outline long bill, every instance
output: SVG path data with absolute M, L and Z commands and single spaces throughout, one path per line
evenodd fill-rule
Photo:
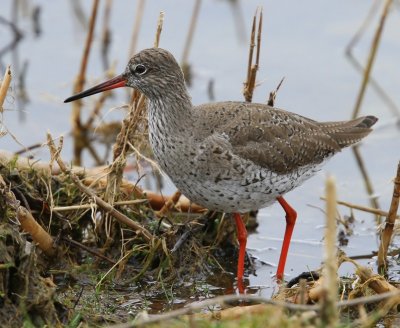
M 123 74 L 121 74 L 109 80 L 95 86 L 82 92 L 70 97 L 63 101 L 66 103 L 73 101 L 95 94 L 109 90 L 125 86 L 127 81 Z

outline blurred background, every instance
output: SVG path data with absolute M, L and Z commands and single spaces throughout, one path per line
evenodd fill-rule
M 243 100 L 242 89 L 246 75 L 251 24 L 257 7 L 262 5 L 264 14 L 259 68 L 253 102 L 264 103 L 283 77 L 284 81 L 277 95 L 275 106 L 318 120 L 345 120 L 351 118 L 363 76 L 346 53 L 346 48 L 364 68 L 370 53 L 370 48 L 380 20 L 384 1 L 343 0 L 339 1 L 311 0 L 301 1 L 206 0 L 200 1 L 172 0 L 99 1 L 93 41 L 88 59 L 85 89 L 107 78 L 107 74 L 121 74 L 132 53 L 152 46 L 160 10 L 165 14 L 159 47 L 170 50 L 181 63 L 190 65 L 191 81 L 189 90 L 194 104 L 227 100 Z M 73 85 L 80 67 L 92 9 L 92 1 L 66 0 L 53 1 L 37 0 L 2 0 L 0 4 L 0 76 L 10 64 L 13 73 L 12 88 L 6 99 L 1 119 L 7 134 L 0 138 L 0 149 L 15 152 L 45 141 L 46 131 L 50 131 L 54 137 L 61 135 L 66 137 L 63 153 L 64 160 L 72 160 L 71 105 L 62 103 L 64 99 L 73 94 Z M 394 0 L 386 20 L 371 74 L 379 87 L 379 91 L 368 85 L 359 116 L 370 114 L 380 118 L 375 130 L 363 143 L 359 149 L 373 186 L 373 195 L 381 208 L 388 211 L 393 187 L 392 182 L 400 155 L 399 94 L 400 76 L 400 3 Z M 338 188 L 338 199 L 370 207 L 371 197 L 365 190 L 364 181 L 352 151 L 347 149 L 329 162 L 319 174 L 299 188 L 288 194 L 287 199 L 299 213 L 287 264 L 288 279 L 304 271 L 317 268 L 322 261 L 323 207 L 324 180 L 328 173 L 336 177 Z M 273 286 L 272 276 L 278 259 L 285 223 L 284 214 L 279 206 L 274 205 L 261 211 L 258 217 L 259 226 L 256 233 L 252 234 L 248 246 L 249 252 L 260 260 L 256 262 L 256 275 L 250 275 L 250 285 L 260 288 L 262 293 L 270 294 Z M 378 248 L 374 215 L 354 211 L 353 233 L 344 249 L 348 255 L 370 254 Z M 106 102 L 93 129 L 94 139 L 97 127 L 106 122 L 120 122 L 126 114 L 127 91 L 118 89 Z M 46 145 L 24 153 L 40 160 L 49 160 L 49 154 Z M 88 117 L 96 101 L 96 96 L 84 100 L 82 118 Z M 88 152 L 83 152 L 82 166 L 92 166 L 97 163 Z M 95 145 L 106 162 L 110 160 L 103 143 Z M 186 55 L 184 55 L 190 25 L 194 23 L 194 29 Z M 163 189 L 163 194 L 171 194 L 176 189 L 168 182 Z M 350 209 L 340 207 L 341 216 L 351 215 Z M 349 44 L 361 29 L 357 42 Z M 345 265 L 341 269 L 345 275 L 349 268 Z M 192 13 L 197 5 L 197 16 Z M 374 266 L 374 260 L 365 260 Z M 105 143 L 112 144 L 113 137 Z

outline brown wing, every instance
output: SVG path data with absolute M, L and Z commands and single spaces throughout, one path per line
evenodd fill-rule
M 315 124 L 306 120 L 299 116 L 279 110 L 273 109 L 267 112 L 259 111 L 252 112 L 252 119 L 250 124 L 230 133 L 229 136 L 232 144 L 233 152 L 243 158 L 250 160 L 263 167 L 266 167 L 277 173 L 283 174 L 288 173 L 299 167 L 307 165 L 320 163 L 328 156 L 336 152 L 340 151 L 340 147 L 330 136 L 326 134 Z
M 232 147 L 232 153 L 280 174 L 288 173 L 301 166 L 320 163 L 328 156 L 337 152 L 342 148 L 359 140 L 370 132 L 369 126 L 363 126 L 364 118 L 352 121 L 340 122 L 326 122 L 320 123 L 296 114 L 277 109 L 263 104 L 252 104 L 237 102 L 224 102 L 214 106 L 204 105 L 197 107 L 207 114 L 202 116 L 206 118 L 207 124 L 203 123 L 203 132 L 206 128 L 210 134 L 217 133 L 227 136 Z

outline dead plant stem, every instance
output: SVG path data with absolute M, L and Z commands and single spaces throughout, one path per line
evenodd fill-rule
M 110 326 L 110 328 L 128 328 L 164 321 L 194 312 L 213 305 L 222 304 L 228 304 L 232 302 L 245 301 L 257 303 L 270 304 L 278 307 L 282 307 L 288 310 L 295 311 L 320 311 L 320 304 L 312 305 L 307 305 L 295 304 L 287 302 L 276 301 L 271 299 L 252 295 L 245 295 L 225 295 L 199 302 L 188 304 L 186 307 L 168 312 L 158 315 L 151 316 L 132 322 Z M 360 304 L 366 304 L 375 303 L 384 300 L 392 299 L 395 301 L 400 299 L 400 291 L 392 291 L 381 294 L 361 297 L 355 299 L 336 302 L 335 307 L 339 309 L 348 307 L 357 306 Z
M 378 253 L 378 272 L 386 274 L 387 272 L 387 263 L 386 259 L 389 246 L 392 237 L 395 221 L 397 216 L 397 212 L 399 207 L 400 187 L 400 161 L 398 164 L 396 176 L 394 180 L 394 185 L 392 198 L 390 207 L 389 212 L 386 218 L 385 226 L 383 231 L 381 234 L 381 241 Z
M 196 0 L 193 9 L 191 19 L 187 36 L 185 42 L 182 58 L 181 62 L 182 66 L 187 65 L 189 56 L 189 52 L 192 44 L 193 38 L 200 11 L 201 4 L 202 0 Z
M 131 41 L 129 49 L 128 58 L 129 60 L 135 53 L 139 34 L 142 20 L 144 11 L 145 1 L 146 0 L 138 0 L 137 2 L 135 18 L 134 17 L 134 22 L 132 30 L 132 34 Z
M 10 66 L 7 66 L 3 80 L 1 84 L 0 91 L 0 114 L 3 113 L 3 105 L 12 79 L 12 76 Z M 1 119 L 0 121 L 1 123 Z
M 345 206 L 349 208 L 358 210 L 366 212 L 385 217 L 388 216 L 388 212 L 379 209 L 363 206 L 359 205 L 344 201 L 338 200 L 337 199 L 337 204 Z M 322 197 L 319 199 L 326 200 L 326 198 L 324 197 Z
M 363 159 L 359 150 L 359 146 L 355 145 L 352 149 L 354 155 L 359 168 L 364 180 L 365 187 L 369 196 L 370 196 L 370 200 L 371 206 L 378 209 L 380 207 L 376 197 L 372 196 L 374 195 L 374 191 L 373 186 L 366 169 Z M 377 217 L 377 222 L 379 222 L 378 218 Z
M 48 132 L 47 137 L 48 145 L 52 156 L 56 161 L 63 172 L 68 175 L 71 179 L 82 192 L 86 194 L 93 199 L 96 204 L 100 207 L 107 213 L 111 215 L 121 223 L 126 225 L 131 228 L 137 233 L 141 234 L 147 241 L 153 240 L 153 237 L 148 230 L 126 216 L 117 210 L 112 206 L 103 200 L 99 197 L 91 190 L 83 185 L 83 184 L 75 174 L 74 175 L 70 169 L 69 170 L 62 160 L 59 155 L 60 149 L 57 149 L 54 143 L 50 134 Z
M 386 0 L 384 6 L 380 19 L 380 20 L 373 39 L 364 73 L 363 78 L 352 116 L 354 120 L 358 116 L 362 103 L 368 83 L 370 75 L 374 62 L 383 30 L 387 15 L 388 15 L 389 9 L 392 3 L 392 0 Z
M 334 177 L 328 177 L 326 183 L 326 196 L 327 200 L 326 205 L 326 227 L 325 231 L 324 262 L 323 274 L 324 278 L 324 291 L 323 296 L 321 299 L 321 315 L 324 326 L 329 327 L 336 327 L 338 319 L 338 313 L 335 307 L 337 300 L 338 287 L 337 286 L 337 265 L 336 230 L 336 191 Z
M 251 102 L 254 93 L 256 77 L 259 66 L 259 62 L 261 42 L 262 24 L 263 19 L 262 8 L 259 12 L 258 8 L 255 15 L 254 15 L 251 34 L 249 52 L 247 74 L 246 80 L 244 84 L 243 94 L 246 102 Z M 257 35 L 257 43 L 255 42 L 256 38 L 256 31 L 257 13 L 259 16 Z M 254 48 L 257 45 L 256 54 L 256 58 L 253 66 Z
M 89 28 L 82 57 L 80 69 L 73 88 L 73 93 L 76 94 L 82 91 L 85 83 L 86 72 L 94 31 L 99 2 L 99 0 L 93 0 L 92 12 L 89 24 Z M 85 130 L 82 129 L 81 118 L 81 110 L 82 102 L 79 100 L 72 103 L 73 108 L 72 113 L 72 125 L 74 140 L 74 155 L 73 162 L 77 165 L 81 165 L 81 155 L 83 150 L 85 146 Z

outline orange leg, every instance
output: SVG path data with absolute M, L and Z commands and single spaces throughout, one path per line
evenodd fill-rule
M 285 200 L 282 196 L 276 198 L 284 210 L 286 214 L 286 227 L 282 247 L 279 261 L 276 276 L 279 281 L 283 280 L 285 266 L 289 247 L 291 239 L 297 216 L 296 212 Z
M 247 238 L 247 231 L 240 214 L 238 213 L 234 213 L 234 217 L 236 222 L 237 232 L 237 238 L 239 242 L 239 250 L 238 263 L 237 276 L 238 286 L 242 283 L 244 272 L 244 264 L 246 248 Z

